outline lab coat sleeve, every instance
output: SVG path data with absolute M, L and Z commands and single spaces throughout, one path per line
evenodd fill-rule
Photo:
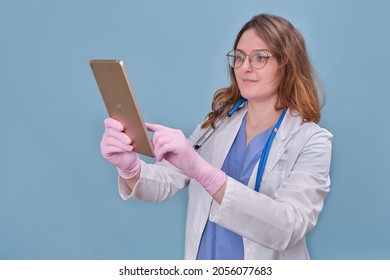
M 161 201 L 173 196 L 188 185 L 190 178 L 184 174 L 181 170 L 175 167 L 167 161 L 164 160 L 151 164 L 141 161 L 141 170 L 140 177 L 132 192 L 126 184 L 125 180 L 119 177 L 118 182 L 120 196 L 125 200 L 130 199 L 136 199 L 146 201 Z M 200 124 L 188 139 L 192 146 L 201 134 Z
M 149 164 L 141 161 L 141 172 L 140 177 L 132 192 L 127 186 L 125 180 L 119 177 L 119 194 L 124 200 L 131 199 L 135 199 L 152 202 L 161 201 L 171 197 L 186 186 L 189 182 L 189 178 L 176 168 L 167 162 L 166 161 L 156 164 Z
M 272 197 L 258 192 L 228 177 L 226 190 L 221 204 L 213 203 L 210 214 L 210 219 L 216 223 L 237 233 L 246 238 L 276 251 L 283 251 L 287 248 L 298 243 L 315 225 L 322 209 L 324 201 L 330 185 L 329 173 L 331 157 L 331 143 L 332 135 L 324 129 L 320 129 L 309 138 L 303 146 L 294 162 L 292 169 L 285 176 L 281 173 L 287 171 L 273 171 L 273 176 L 278 176 L 278 173 L 284 178 Z

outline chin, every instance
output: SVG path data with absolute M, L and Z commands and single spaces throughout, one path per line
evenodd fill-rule
M 245 91 L 241 91 L 241 95 L 245 98 L 249 100 L 253 99 L 262 98 L 268 95 L 262 93 L 258 91 L 253 91 L 243 90 Z
M 273 93 L 271 94 L 267 93 L 251 92 L 243 91 L 245 92 L 241 92 L 241 96 L 245 98 L 249 101 L 264 102 L 271 102 L 269 101 L 277 102 L 278 99 L 277 94 Z

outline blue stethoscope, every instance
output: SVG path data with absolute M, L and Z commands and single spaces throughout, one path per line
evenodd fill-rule
M 268 139 L 261 155 L 260 160 L 258 167 L 255 186 L 255 191 L 259 192 L 259 190 L 266 164 L 272 144 L 272 143 L 285 115 L 287 110 L 283 108 L 283 111 L 277 122 Z M 226 117 L 222 120 L 218 122 L 215 128 L 209 127 L 193 145 L 194 149 L 197 150 L 201 148 L 204 144 L 212 135 L 215 131 L 217 129 L 224 123 L 227 118 L 229 118 L 236 112 L 245 106 L 247 99 L 243 98 L 240 98 L 233 108 L 229 111 Z

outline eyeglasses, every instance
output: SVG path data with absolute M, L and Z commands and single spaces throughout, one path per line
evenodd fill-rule
M 260 69 L 264 67 L 267 63 L 269 58 L 273 56 L 272 55 L 267 53 L 265 50 L 253 50 L 249 55 L 249 61 L 252 67 L 256 69 Z M 226 54 L 229 65 L 234 68 L 238 68 L 241 67 L 245 60 L 248 55 L 243 52 L 239 50 L 232 50 Z

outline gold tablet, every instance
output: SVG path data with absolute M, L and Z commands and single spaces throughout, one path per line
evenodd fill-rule
M 91 60 L 90 64 L 104 102 L 110 117 L 117 120 L 123 124 L 125 128 L 124 132 L 132 139 L 135 152 L 151 157 L 154 157 L 153 148 L 146 129 L 142 115 L 137 104 L 136 99 L 126 72 L 123 61 L 117 60 Z

